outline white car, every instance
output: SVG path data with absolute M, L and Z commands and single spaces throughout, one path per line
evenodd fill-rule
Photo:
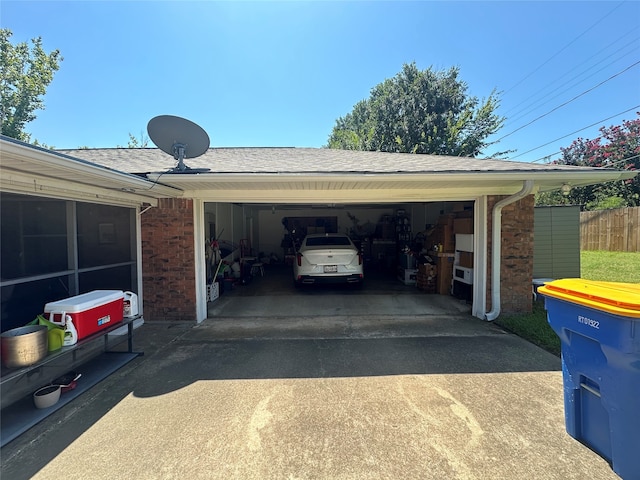
M 362 254 L 347 235 L 334 233 L 327 233 L 323 234 L 309 234 L 303 240 L 296 254 L 293 271 L 295 285 L 322 283 L 340 283 L 361 284 L 363 280 L 363 259 Z

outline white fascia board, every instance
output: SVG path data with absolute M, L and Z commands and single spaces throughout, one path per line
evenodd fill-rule
M 325 203 L 329 200 L 335 203 L 364 202 L 379 203 L 389 202 L 452 201 L 484 195 L 510 195 L 518 191 L 525 180 L 533 180 L 535 184 L 533 192 L 559 189 L 563 183 L 578 186 L 631 178 L 637 173 L 605 170 L 580 172 L 570 171 L 502 173 L 494 172 L 463 174 L 418 174 L 308 175 L 240 175 L 222 174 L 199 176 L 185 176 L 174 179 L 183 190 L 185 197 L 203 199 L 207 201 L 242 203 Z M 174 177 L 162 180 L 171 183 Z
M 181 197 L 182 191 L 173 187 L 157 183 L 152 183 L 148 180 L 135 175 L 111 169 L 79 159 L 41 148 L 22 144 L 0 139 L 0 170 L 3 176 L 13 172 L 20 172 L 24 174 L 29 174 L 33 171 L 38 171 L 38 166 L 49 171 L 53 169 L 56 171 L 55 177 L 50 178 L 65 179 L 71 181 L 79 176 L 83 176 L 95 182 L 97 187 L 106 180 L 118 183 L 123 188 L 143 192 L 150 192 L 153 188 L 153 193 L 147 196 L 156 198 Z M 28 165 L 28 169 L 19 167 Z
M 569 174 L 562 172 L 553 172 L 553 175 L 549 175 L 541 180 L 534 176 L 526 179 L 532 179 L 536 182 L 536 186 L 535 190 L 539 192 L 544 192 L 558 190 L 565 182 L 573 187 L 577 187 L 617 181 L 633 179 L 640 172 L 628 171 L 603 170 L 595 172 L 578 172 Z
M 212 172 L 193 174 L 151 173 L 146 176 L 150 179 L 155 180 L 161 178 L 168 183 L 174 180 L 196 184 L 206 179 L 223 179 L 227 181 L 244 181 L 271 182 L 275 180 L 308 181 L 320 180 L 335 181 L 353 181 L 360 178 L 364 181 L 370 181 L 375 178 L 384 181 L 397 180 L 401 178 L 415 178 L 420 181 L 431 180 L 435 178 L 452 179 L 477 179 L 478 174 L 491 179 L 503 178 L 508 179 L 520 179 L 524 177 L 537 178 L 555 177 L 580 178 L 587 178 L 598 176 L 610 178 L 622 175 L 626 178 L 633 178 L 639 172 L 604 169 L 583 169 L 579 167 L 567 168 L 566 169 L 522 170 L 497 171 L 433 172 L 406 172 L 388 173 L 366 172 L 332 173 L 333 172 L 303 173 L 280 172 L 276 173 L 220 173 Z
M 449 189 L 438 192 L 426 189 L 390 189 L 312 190 L 301 189 L 297 190 L 263 190 L 236 189 L 232 190 L 185 190 L 185 197 L 201 199 L 208 202 L 235 203 L 261 203 L 265 204 L 280 203 L 327 204 L 327 202 L 336 203 L 379 203 L 377 204 L 404 202 L 451 201 L 474 198 L 477 194 L 477 190 Z
M 533 180 L 539 184 L 562 182 L 570 182 L 574 185 L 582 185 L 600 183 L 608 181 L 628 179 L 635 177 L 638 172 L 601 169 L 583 170 L 577 169 L 508 171 L 502 172 L 493 171 L 479 172 L 462 172 L 456 173 L 446 172 L 414 173 L 410 172 L 388 173 L 323 173 L 313 174 L 279 173 L 268 174 L 260 173 L 247 174 L 225 173 L 210 173 L 190 175 L 178 174 L 149 174 L 148 178 L 155 181 L 161 178 L 166 185 L 178 184 L 182 186 L 191 186 L 190 190 L 199 190 L 198 186 L 209 182 L 258 184 L 316 182 L 332 183 L 347 182 L 374 183 L 396 182 L 400 181 L 411 182 L 450 182 L 463 183 L 467 182 L 476 183 L 481 179 L 486 183 L 518 182 L 514 191 L 518 191 L 523 180 Z
M 125 206 L 135 206 L 146 204 L 156 207 L 158 202 L 156 198 L 139 195 L 130 192 L 105 189 L 94 186 L 30 174 L 2 171 L 0 178 L 0 190 L 4 192 L 40 196 L 50 198 L 55 198 Z

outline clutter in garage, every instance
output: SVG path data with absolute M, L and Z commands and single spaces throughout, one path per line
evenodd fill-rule
M 425 293 L 451 295 L 471 301 L 473 269 L 473 202 L 447 202 L 439 204 L 405 204 L 405 208 L 377 206 L 356 206 L 332 205 L 310 208 L 276 205 L 253 212 L 253 217 L 259 225 L 254 236 L 259 246 L 254 248 L 243 239 L 234 244 L 225 233 L 207 248 L 207 283 L 218 282 L 216 289 L 207 287 L 209 301 L 251 281 L 257 276 L 264 277 L 267 283 L 269 269 L 279 265 L 292 269 L 298 247 L 307 234 L 326 233 L 346 233 L 361 252 L 364 262 L 364 275 L 382 275 Z M 471 236 L 471 247 L 458 248 L 457 235 Z M 227 219 L 226 230 L 234 230 L 233 223 Z M 222 243 L 228 248 L 223 252 Z

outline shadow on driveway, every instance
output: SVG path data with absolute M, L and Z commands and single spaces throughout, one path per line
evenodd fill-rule
M 359 478 L 427 478 L 489 478 L 520 478 L 513 460 L 515 443 L 524 434 L 528 443 L 560 442 L 561 457 L 537 458 L 547 450 L 541 444 L 532 448 L 529 479 L 548 468 L 556 468 L 558 473 L 543 478 L 581 478 L 593 465 L 573 471 L 573 454 L 585 448 L 565 436 L 562 421 L 562 388 L 558 358 L 495 326 L 472 318 L 447 316 L 448 326 L 442 318 L 351 319 L 345 328 L 344 319 L 324 319 L 322 335 L 304 339 L 299 328 L 287 329 L 291 319 L 254 319 L 230 329 L 228 320 L 208 321 L 198 326 L 147 323 L 136 332 L 136 347 L 146 353 L 2 448 L 2 471 L 6 478 L 58 478 L 62 467 L 66 478 Z M 275 329 L 285 338 L 260 338 L 260 329 Z M 595 457 L 601 475 L 590 478 L 609 478 L 606 463 Z M 397 337 L 387 336 L 383 327 L 392 321 Z M 464 446 L 474 437 L 475 451 Z M 517 415 L 531 416 L 524 424 Z M 591 454 L 582 450 L 580 461 Z M 104 456 L 95 454 L 102 444 Z M 520 428 L 533 430 L 525 435 Z
M 155 356 L 153 364 L 145 365 L 151 374 L 136 385 L 134 392 L 137 396 L 146 397 L 164 394 L 201 380 L 311 378 L 480 373 L 495 373 L 549 371 L 561 371 L 560 359 L 513 335 L 507 334 L 492 325 L 481 335 L 450 335 L 440 332 L 434 336 L 410 336 L 391 338 L 379 338 L 251 339 L 215 340 L 216 328 L 195 327 L 187 332 L 166 351 Z

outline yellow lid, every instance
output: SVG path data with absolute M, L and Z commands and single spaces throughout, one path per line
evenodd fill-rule
M 640 318 L 640 284 L 594 281 L 570 278 L 557 280 L 547 283 L 538 289 L 541 294 L 565 300 L 617 315 Z

